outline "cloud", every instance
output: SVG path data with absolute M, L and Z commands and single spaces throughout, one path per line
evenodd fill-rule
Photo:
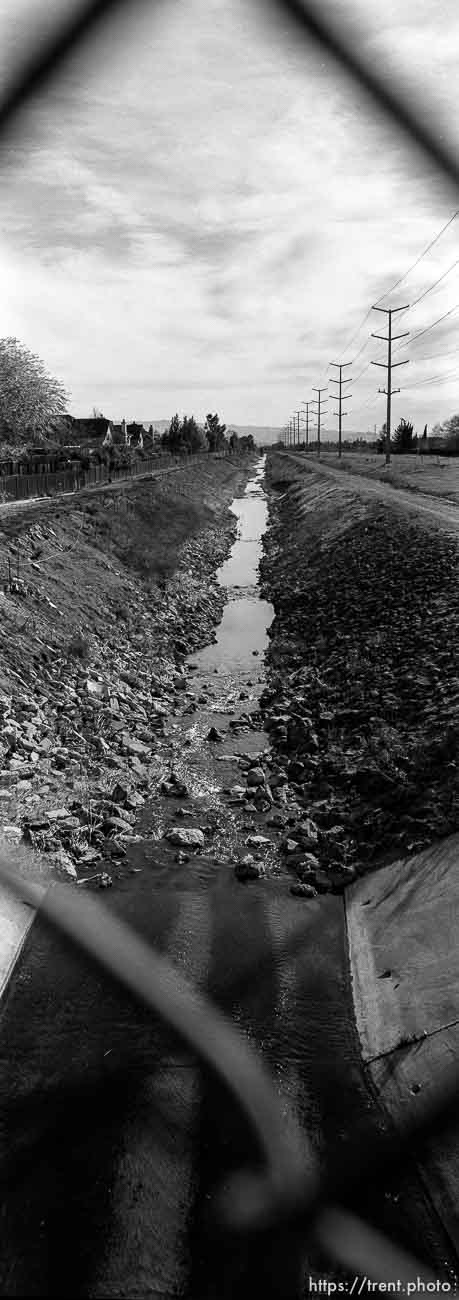
M 182 0 L 151 13 L 140 6 L 134 25 L 109 28 L 88 59 L 77 60 L 23 125 L 21 138 L 11 147 L 0 194 L 3 331 L 20 336 L 72 390 L 74 409 L 84 413 L 97 401 L 112 414 L 166 411 L 202 401 L 202 411 L 230 402 L 229 420 L 281 424 L 348 342 L 368 308 L 407 268 L 453 209 L 443 183 L 371 110 L 365 97 L 317 51 L 281 39 L 259 4 L 232 0 Z M 459 17 L 451 0 L 407 0 L 402 12 L 393 0 L 382 10 L 376 2 L 343 4 L 338 9 L 364 15 L 374 34 L 362 39 L 371 57 L 381 58 L 398 48 L 426 93 L 433 92 L 452 116 L 459 106 L 453 62 L 459 52 Z M 458 232 L 455 226 L 399 292 L 414 299 L 454 258 Z M 452 276 L 413 312 L 413 333 L 459 298 L 459 281 Z M 11 51 L 26 13 L 43 16 L 38 0 L 7 1 L 2 18 L 5 48 Z M 355 409 L 376 391 L 375 371 L 367 368 L 355 396 Z M 446 346 L 457 326 L 453 320 L 436 335 Z M 432 406 L 438 395 L 424 388 L 419 407 Z M 355 341 L 357 351 L 373 326 L 369 321 Z M 370 343 L 361 362 L 374 354 Z

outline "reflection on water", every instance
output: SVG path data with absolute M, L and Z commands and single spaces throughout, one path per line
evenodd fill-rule
M 218 582 L 229 589 L 237 588 L 248 589 L 240 596 L 229 590 L 228 599 L 221 622 L 217 630 L 216 641 L 192 657 L 190 661 L 203 671 L 218 668 L 227 673 L 233 671 L 239 674 L 248 670 L 254 673 L 254 651 L 261 655 L 267 646 L 267 632 L 274 614 L 272 605 L 258 597 L 256 589 L 263 534 L 267 523 L 267 503 L 261 484 L 264 471 L 265 456 L 257 465 L 254 477 L 247 484 L 244 497 L 233 500 L 232 509 L 238 520 L 238 534 L 228 559 L 218 572 Z
M 268 644 L 267 629 L 272 621 L 273 609 L 269 603 L 253 597 L 245 597 L 229 601 L 225 608 L 222 620 L 217 633 L 217 641 L 203 650 L 194 659 L 202 669 L 209 670 L 220 666 L 225 673 L 231 670 L 240 672 L 249 666 L 254 672 L 253 651 L 263 652 Z

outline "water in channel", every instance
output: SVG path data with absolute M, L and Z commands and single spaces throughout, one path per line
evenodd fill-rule
M 274 614 L 272 605 L 260 597 L 258 574 L 263 534 L 267 525 L 268 506 L 263 486 L 265 459 L 261 457 L 242 497 L 234 500 L 231 507 L 238 520 L 237 535 L 230 554 L 216 575 L 220 584 L 226 588 L 227 600 L 214 641 L 189 657 L 184 665 L 189 688 L 185 695 L 181 716 L 172 716 L 166 723 L 164 742 L 158 755 L 158 777 L 166 776 L 170 766 L 187 788 L 187 798 L 154 797 L 145 810 L 140 830 L 145 839 L 132 849 L 132 858 L 144 869 L 137 879 L 139 888 L 200 889 L 212 884 L 240 888 L 234 877 L 235 860 L 249 851 L 246 842 L 250 832 L 266 834 L 273 842 L 272 852 L 266 851 L 266 868 L 277 873 L 275 842 L 260 815 L 245 809 L 241 796 L 228 793 L 244 783 L 244 776 L 238 764 L 239 757 L 263 753 L 269 748 L 266 734 L 257 728 L 256 715 L 264 683 L 264 652 L 268 643 L 268 630 Z M 183 855 L 164 838 L 165 831 L 173 825 L 205 829 L 204 849 L 183 862 Z M 206 736 L 213 725 L 223 737 L 222 743 L 211 743 Z

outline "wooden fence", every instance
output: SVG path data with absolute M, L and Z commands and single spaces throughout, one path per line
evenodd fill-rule
M 126 466 L 110 467 L 103 464 L 93 466 L 85 470 L 75 466 L 52 473 L 38 472 L 0 476 L 0 499 L 23 500 L 51 496 L 57 493 L 72 493 L 85 488 L 151 473 L 167 468 L 178 467 L 184 464 L 184 459 L 165 454 L 159 454 L 149 458 L 139 459 Z M 193 457 L 194 462 L 208 459 L 212 452 Z M 225 457 L 229 453 L 215 453 L 217 458 Z

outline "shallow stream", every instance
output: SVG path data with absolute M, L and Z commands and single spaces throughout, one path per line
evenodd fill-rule
M 267 525 L 268 507 L 263 485 L 265 460 L 261 457 L 242 497 L 234 500 L 231 507 L 238 520 L 237 536 L 228 558 L 217 573 L 217 581 L 226 588 L 227 602 L 213 642 L 187 658 L 183 667 L 189 684 L 178 711 L 166 720 L 165 735 L 158 757 L 158 778 L 165 779 L 171 770 L 188 789 L 185 797 L 154 796 L 142 816 L 141 833 L 149 838 L 133 848 L 134 866 L 151 864 L 155 870 L 138 876 L 139 885 L 185 889 L 216 883 L 241 888 L 234 876 L 234 861 L 253 849 L 246 844 L 250 834 L 263 834 L 271 842 L 261 850 L 269 874 L 278 873 L 275 833 L 265 826 L 265 816 L 234 791 L 244 784 L 244 761 L 269 750 L 267 735 L 258 727 L 257 714 L 264 683 L 264 652 L 268 643 L 268 630 L 274 614 L 272 605 L 260 597 L 258 572 L 263 535 Z M 162 836 L 170 826 L 204 829 L 205 848 L 197 854 L 185 852 L 188 860 Z M 218 743 L 207 739 L 210 728 L 214 726 L 222 738 Z

